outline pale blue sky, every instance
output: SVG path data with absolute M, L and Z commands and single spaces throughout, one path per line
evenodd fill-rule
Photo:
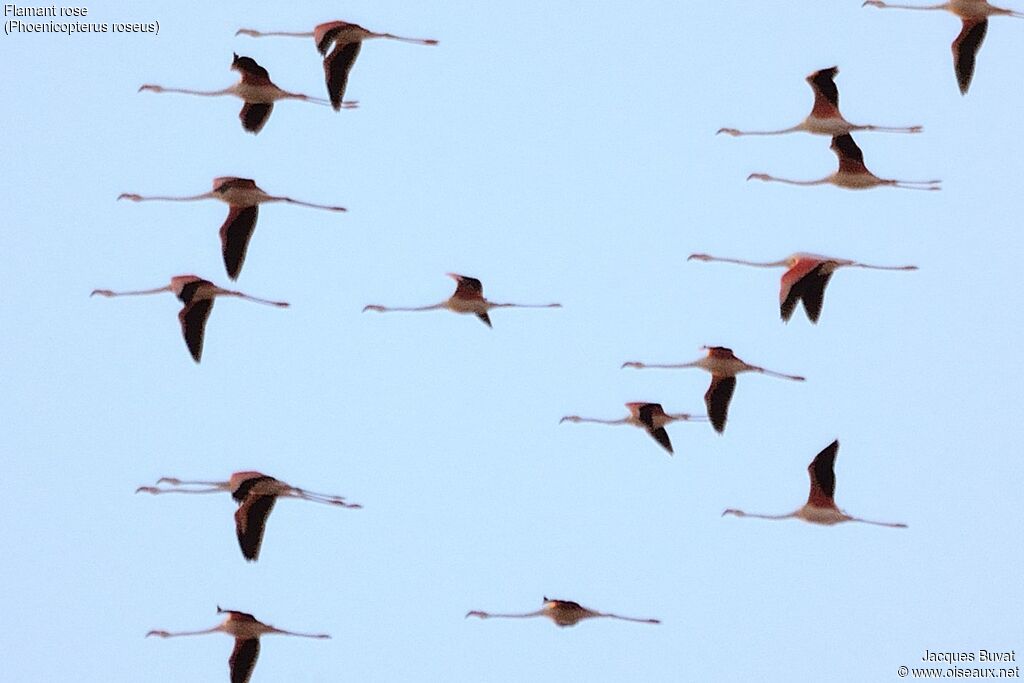
M 148 630 L 208 628 L 218 603 L 287 629 L 332 633 L 331 642 L 266 637 L 253 681 L 563 680 L 888 681 L 928 650 L 1024 649 L 1022 567 L 1021 352 L 1020 122 L 1024 93 L 1018 86 L 1024 22 L 993 18 L 969 96 L 958 94 L 948 47 L 960 26 L 950 14 L 863 10 L 858 2 L 402 2 L 357 0 L 346 4 L 114 3 L 89 5 L 91 21 L 161 21 L 160 36 L 0 36 L 4 141 L 0 376 L 3 380 L 0 643 L 5 681 L 226 681 L 230 639 L 220 635 L 169 641 L 142 638 Z M 285 311 L 224 299 L 211 315 L 202 366 L 194 366 L 180 337 L 174 298 L 90 300 L 91 289 L 160 287 L 174 274 L 193 272 L 226 285 L 216 232 L 227 210 L 222 204 L 118 204 L 118 193 L 196 194 L 218 175 L 248 176 L 269 192 L 350 208 L 341 216 L 277 204 L 263 208 L 238 288 L 293 304 Z M 377 30 L 441 40 L 437 48 L 380 42 L 365 45 L 348 84 L 357 112 L 281 102 L 258 137 L 241 131 L 238 100 L 135 93 L 141 83 L 216 90 L 232 83 L 231 52 L 253 56 L 282 88 L 324 96 L 320 60 L 310 40 L 233 37 L 238 27 L 300 31 L 336 18 Z M 817 179 L 836 167 L 826 138 L 800 135 L 763 139 L 715 137 L 718 127 L 773 128 L 793 125 L 811 109 L 807 73 L 836 63 L 843 114 L 853 122 L 925 126 L 924 135 L 857 135 L 869 167 L 882 177 L 944 180 L 943 192 L 851 191 L 745 183 L 750 171 Z M 674 459 L 636 429 L 557 423 L 564 414 L 619 418 L 625 401 L 661 401 L 669 411 L 701 412 L 708 376 L 700 371 L 620 371 L 622 361 L 686 362 L 705 344 L 729 345 L 745 361 L 808 377 L 806 384 L 742 375 L 723 437 L 704 424 L 670 426 Z M 356 512 L 285 500 L 273 511 L 259 564 L 244 563 L 234 538 L 231 498 L 132 495 L 161 476 L 217 480 L 247 468 L 366 505 Z M 779 272 L 685 261 L 695 251 L 766 261 L 804 250 L 880 264 L 919 264 L 916 274 L 845 270 L 833 277 L 819 325 L 778 319 Z M 725 507 L 783 514 L 805 501 L 810 458 L 838 436 L 837 503 L 854 515 L 909 523 L 907 531 L 852 525 L 830 528 L 719 517 Z M 470 315 L 359 313 L 364 304 L 433 304 L 451 294 L 448 270 L 479 277 L 492 300 L 564 304 L 563 310 L 496 310 L 490 331 Z M 658 628 L 600 620 L 561 630 L 546 621 L 464 621 L 466 610 L 531 611 L 546 595 L 663 622 Z

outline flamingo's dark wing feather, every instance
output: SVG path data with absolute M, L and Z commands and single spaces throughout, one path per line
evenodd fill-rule
M 809 503 L 821 507 L 834 506 L 833 502 L 836 484 L 834 466 L 839 446 L 839 441 L 835 440 L 820 452 L 808 467 L 810 486 Z
M 256 561 L 259 555 L 266 525 L 269 516 L 276 502 L 276 496 L 266 495 L 250 495 L 237 509 L 235 515 L 237 538 L 244 557 L 250 561 Z
M 344 96 L 350 72 L 358 55 L 362 44 L 360 40 L 346 43 L 337 44 L 323 62 L 327 88 L 332 107 L 336 110 L 340 110 Z
M 838 100 L 839 96 L 837 87 L 834 81 L 835 77 L 838 72 L 838 67 L 832 67 L 825 69 L 821 69 L 808 78 L 814 89 L 816 95 L 820 93 L 823 98 L 834 107 L 838 107 Z
M 962 30 L 952 44 L 954 67 L 960 91 L 963 95 L 967 93 L 973 78 L 977 54 L 984 40 L 987 31 L 988 23 L 987 18 L 977 21 L 964 21 Z
M 239 117 L 245 130 L 254 134 L 259 133 L 266 123 L 273 109 L 273 103 L 252 103 L 246 102 L 239 113 Z
M 195 362 L 199 364 L 202 354 L 205 335 L 205 327 L 214 303 L 212 298 L 192 300 L 179 311 L 179 319 L 184 339 L 189 350 Z
M 669 436 L 664 427 L 648 431 L 648 433 L 666 450 L 672 455 L 674 452 Z
M 711 384 L 704 397 L 710 420 L 715 430 L 720 433 L 724 432 L 730 403 L 736 384 L 736 377 L 723 377 L 713 376 Z
M 235 640 L 235 646 L 229 658 L 230 679 L 231 683 L 249 683 L 257 661 L 260 647 L 258 638 L 240 639 Z
M 833 271 L 826 271 L 820 266 L 804 278 L 800 288 L 803 305 L 808 316 L 812 323 L 817 323 L 822 311 L 825 289 L 833 274 Z
M 237 279 L 245 260 L 250 239 L 254 231 L 258 215 L 258 205 L 240 207 L 232 206 L 226 219 L 220 230 L 220 237 L 222 245 L 222 254 L 227 273 L 232 280 Z

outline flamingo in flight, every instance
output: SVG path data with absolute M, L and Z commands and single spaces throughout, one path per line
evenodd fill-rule
M 619 420 L 611 420 L 592 418 L 586 418 L 574 415 L 561 417 L 560 424 L 566 421 L 576 423 L 593 423 L 611 425 L 630 425 L 644 429 L 656 441 L 670 454 L 674 454 L 673 447 L 665 427 L 672 422 L 681 421 L 699 421 L 707 418 L 684 413 L 674 414 L 667 414 L 660 403 L 636 402 L 625 403 L 630 415 Z
M 362 505 L 345 502 L 344 497 L 317 493 L 292 486 L 275 478 L 256 471 L 234 472 L 228 481 L 183 481 L 177 478 L 165 477 L 158 480 L 156 486 L 141 486 L 136 491 L 155 495 L 169 493 L 200 494 L 229 492 L 238 505 L 235 517 L 236 534 L 241 551 L 247 561 L 258 560 L 267 520 L 278 498 L 294 498 L 352 509 L 360 509 Z M 161 484 L 167 484 L 172 488 L 161 488 Z
M 201 91 L 167 87 L 150 84 L 142 85 L 138 91 L 150 91 L 158 93 L 172 92 L 202 96 L 217 96 L 234 95 L 245 101 L 239 115 L 244 130 L 256 134 L 260 132 L 271 115 L 275 101 L 291 99 L 326 105 L 326 100 L 283 90 L 271 81 L 268 71 L 251 58 L 234 54 L 231 69 L 239 72 L 241 77 L 239 82 L 227 88 L 216 91 Z M 339 106 L 353 108 L 358 106 L 358 102 L 343 102 Z
M 263 32 L 244 28 L 237 30 L 236 35 L 245 35 L 253 37 L 280 36 L 308 38 L 312 37 L 320 54 L 324 56 L 323 65 L 327 89 L 332 106 L 336 110 L 341 108 L 350 72 L 360 51 L 362 42 L 369 39 L 382 38 L 423 45 L 438 45 L 438 40 L 401 37 L 388 33 L 378 33 L 370 31 L 356 24 L 340 21 L 332 21 L 317 25 L 312 32 Z M 328 53 L 333 42 L 333 49 Z
M 837 65 L 829 68 L 818 70 L 805 78 L 814 92 L 814 102 L 811 112 L 803 121 L 789 128 L 772 131 L 742 131 L 732 128 L 720 128 L 716 134 L 724 133 L 733 136 L 756 136 L 779 135 L 801 131 L 813 134 L 833 136 L 845 134 L 855 131 L 871 131 L 901 133 L 918 133 L 922 131 L 922 126 L 899 127 L 889 127 L 853 124 L 845 120 L 839 109 L 839 94 L 834 80 L 839 71 Z
M 779 373 L 749 364 L 736 357 L 731 349 L 718 346 L 703 346 L 707 353 L 705 357 L 689 363 L 677 364 L 647 364 L 639 362 L 627 362 L 620 366 L 640 369 L 649 368 L 673 369 L 694 367 L 703 369 L 712 374 L 712 381 L 704 397 L 710 420 L 714 429 L 720 433 L 724 432 L 730 403 L 736 384 L 736 375 L 745 372 L 756 372 L 775 377 L 796 381 L 805 381 L 804 377 Z
M 831 184 L 841 188 L 857 190 L 885 186 L 917 190 L 939 190 L 938 185 L 942 180 L 918 181 L 906 181 L 880 178 L 871 173 L 864 164 L 862 151 L 849 134 L 833 137 L 830 147 L 839 159 L 839 167 L 836 172 L 822 179 L 807 181 L 793 180 L 775 177 L 764 173 L 754 173 L 748 176 L 747 181 L 753 179 L 780 182 L 793 185 L 807 186 Z
M 220 237 L 224 262 L 228 276 L 233 280 L 237 279 L 245 260 L 250 240 L 253 234 L 258 216 L 259 204 L 281 202 L 335 212 L 346 212 L 346 207 L 321 205 L 293 199 L 289 197 L 269 195 L 256 185 L 254 180 L 235 177 L 218 177 L 213 180 L 212 191 L 198 195 L 181 197 L 163 196 L 143 196 L 131 193 L 123 193 L 117 198 L 136 202 L 145 201 L 193 201 L 216 199 L 228 204 L 229 212 L 220 229 Z
M 882 266 L 866 264 L 850 260 L 805 253 L 795 253 L 781 260 L 772 262 L 756 262 L 730 258 L 717 257 L 706 254 L 697 253 L 689 255 L 688 260 L 711 261 L 734 263 L 757 267 L 787 267 L 786 272 L 782 276 L 779 296 L 780 314 L 783 321 L 788 322 L 794 313 L 798 302 L 802 302 L 807 315 L 812 323 L 817 323 L 822 309 L 825 290 L 834 272 L 841 267 L 854 267 L 883 270 L 917 270 L 917 266 Z
M 119 292 L 103 289 L 94 289 L 90 296 L 99 295 L 106 297 L 135 296 L 171 292 L 182 302 L 183 306 L 178 315 L 184 339 L 194 361 L 199 364 L 202 355 L 206 324 L 212 309 L 215 298 L 219 296 L 238 297 L 249 301 L 277 307 L 289 307 L 288 303 L 257 298 L 237 291 L 222 288 L 205 279 L 190 274 L 172 277 L 169 285 L 153 289 Z
M 492 618 L 521 618 L 544 617 L 550 618 L 555 624 L 561 627 L 567 627 L 574 626 L 582 620 L 593 618 L 609 618 L 640 623 L 657 624 L 662 623 L 657 619 L 642 619 L 595 611 L 582 606 L 576 602 L 543 597 L 543 608 L 533 612 L 518 614 L 495 614 L 475 610 L 467 613 L 466 618 L 473 616 L 483 619 Z
M 954 0 L 934 5 L 923 6 L 890 4 L 879 0 L 865 0 L 862 5 L 886 9 L 890 8 L 927 11 L 942 10 L 948 11 L 958 16 L 962 22 L 962 30 L 952 44 L 953 63 L 959 89 L 962 95 L 966 95 L 973 79 L 976 57 L 986 35 L 988 27 L 988 16 L 1006 16 L 1024 19 L 1024 13 L 993 6 L 985 0 Z
M 328 634 L 311 634 L 288 631 L 261 622 L 250 614 L 233 610 L 225 610 L 218 606 L 217 613 L 228 615 L 222 623 L 209 629 L 184 632 L 170 632 L 163 630 L 150 630 L 146 637 L 155 636 L 164 638 L 199 635 L 221 632 L 234 637 L 235 645 L 229 659 L 230 683 L 249 683 L 259 655 L 260 645 L 259 638 L 264 635 L 274 634 L 317 639 L 330 639 Z
M 877 522 L 850 516 L 839 509 L 834 502 L 834 495 L 836 483 L 834 468 L 835 461 L 840 444 L 837 439 L 820 452 L 808 466 L 808 472 L 810 479 L 810 493 L 806 504 L 799 509 L 789 514 L 779 515 L 769 515 L 751 514 L 735 509 L 728 509 L 723 512 L 723 516 L 730 515 L 774 520 L 796 518 L 813 524 L 830 525 L 851 521 L 895 528 L 906 528 L 907 524 L 897 523 Z
M 492 308 L 560 308 L 561 304 L 557 303 L 536 305 L 530 304 L 498 303 L 492 302 L 484 298 L 482 284 L 479 279 L 449 272 L 447 276 L 453 278 L 457 283 L 455 292 L 447 300 L 433 305 L 418 307 L 386 307 L 379 305 L 366 305 L 362 311 L 392 312 L 425 311 L 443 309 L 462 314 L 475 314 L 487 327 L 492 327 L 488 312 Z

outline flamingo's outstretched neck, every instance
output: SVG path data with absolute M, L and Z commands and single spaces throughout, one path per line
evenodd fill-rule
M 414 312 L 444 309 L 445 303 L 441 303 L 428 306 L 416 307 L 387 307 L 379 305 L 368 305 L 363 308 L 363 312 L 369 311 L 384 312 Z
M 759 267 L 773 267 L 788 266 L 788 259 L 770 262 L 756 262 L 733 258 L 721 257 L 717 257 L 701 253 L 690 254 L 687 260 L 696 260 L 708 262 L 724 262 Z
M 171 286 L 165 286 L 159 288 L 119 292 L 103 289 L 97 289 L 92 291 L 90 296 L 98 295 L 106 297 L 134 296 L 156 294 L 171 291 Z
M 567 421 L 575 423 L 592 423 L 610 425 L 618 425 L 625 424 L 629 421 L 625 418 L 616 420 L 608 419 L 588 418 L 572 415 L 561 418 L 560 424 Z
M 696 367 L 700 367 L 700 361 L 694 361 L 694 362 L 678 364 L 650 364 L 639 362 L 629 362 L 623 363 L 620 369 L 628 368 L 645 369 L 675 369 Z
M 787 134 L 800 131 L 805 130 L 805 126 L 801 123 L 785 129 L 770 131 L 743 131 L 732 128 L 720 128 L 715 135 L 726 134 L 734 137 L 743 136 L 771 136 Z
M 154 495 L 171 493 L 192 494 L 197 494 L 220 493 L 228 489 L 221 487 L 198 489 L 161 488 L 158 486 L 141 486 L 136 489 L 135 494 L 140 492 L 149 493 Z
M 164 638 L 186 636 L 202 635 L 219 632 L 223 630 L 222 626 L 217 626 L 209 629 L 196 631 L 176 632 L 170 632 L 163 630 L 152 630 L 147 633 L 146 637 L 154 636 Z
M 235 35 L 246 35 L 252 37 L 266 37 L 271 36 L 308 38 L 314 37 L 314 32 L 281 32 L 277 31 L 263 32 L 252 29 L 242 28 L 237 31 Z
M 138 92 L 147 91 L 158 93 L 176 93 L 210 97 L 217 96 L 231 95 L 235 94 L 233 86 L 222 90 L 214 91 L 202 91 L 176 88 L 172 88 L 151 84 L 144 84 L 138 90 Z
M 543 610 L 528 613 L 516 614 L 510 614 L 490 613 L 482 611 L 478 611 L 474 610 L 466 613 L 466 618 L 473 616 L 483 619 L 492 618 L 529 618 L 545 615 Z
M 213 486 L 225 488 L 229 485 L 228 482 L 206 481 L 186 481 L 171 477 L 162 477 L 157 481 L 157 485 L 164 484 L 169 484 L 173 486 L 198 485 Z
M 135 202 L 146 201 L 197 201 L 215 198 L 215 195 L 211 192 L 190 196 L 144 196 L 132 193 L 123 193 L 118 196 L 118 200 L 127 200 Z
M 862 7 L 867 6 L 872 6 L 884 9 L 890 8 L 914 10 L 949 10 L 949 3 L 944 3 L 936 5 L 919 6 L 911 5 L 904 5 L 890 4 L 886 3 L 881 0 L 866 0 L 862 3 Z
M 754 179 L 769 182 L 776 182 L 793 185 L 802 186 L 813 186 L 831 183 L 831 179 L 827 177 L 822 179 L 806 181 L 787 179 L 775 177 L 767 174 L 759 173 L 753 173 L 748 176 L 747 181 Z
M 768 515 L 747 513 L 738 509 L 727 509 L 723 511 L 722 516 L 731 515 L 738 517 L 745 517 L 770 520 L 779 520 L 795 518 L 796 513 L 783 514 L 779 515 Z

